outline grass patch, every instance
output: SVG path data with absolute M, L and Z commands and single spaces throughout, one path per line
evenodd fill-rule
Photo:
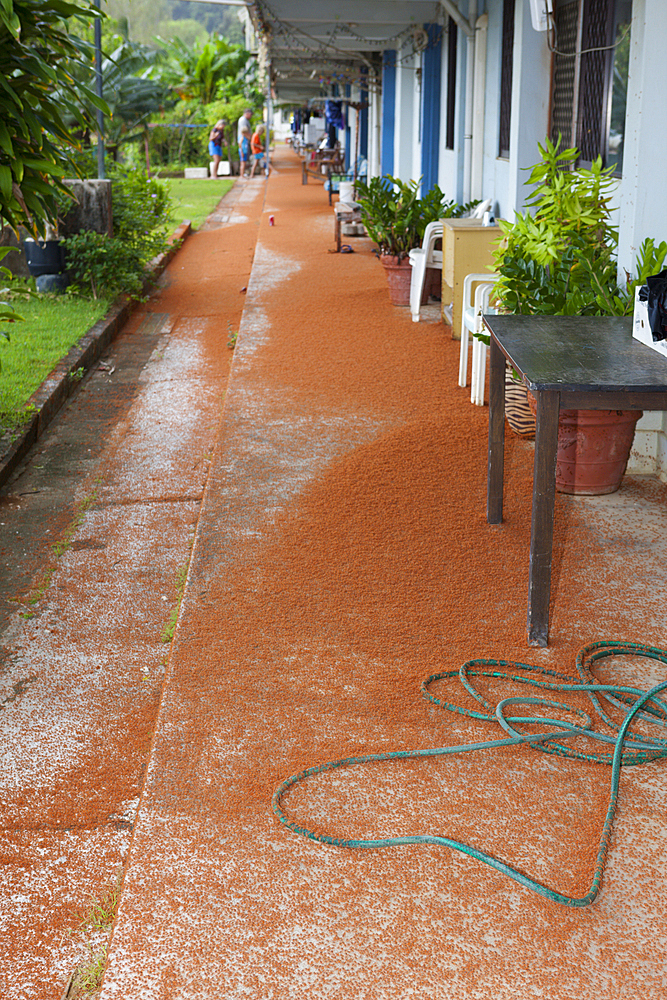
M 234 185 L 234 178 L 226 178 L 214 180 L 209 178 L 194 179 L 176 178 L 164 181 L 168 185 L 172 204 L 170 219 L 170 225 L 174 227 L 178 225 L 186 219 L 190 219 L 194 228 L 198 228 L 215 208 L 223 196 Z
M 37 298 L 12 300 L 12 306 L 26 321 L 12 324 L 9 331 L 11 340 L 0 344 L 0 428 L 8 430 L 18 429 L 26 420 L 25 403 L 55 366 L 69 351 L 108 310 L 108 302 L 104 300 L 95 301 L 64 296 L 49 296 Z
M 108 946 L 108 935 L 117 912 L 120 894 L 120 872 L 116 884 L 103 890 L 99 898 L 89 897 L 87 906 L 83 912 L 76 915 L 77 923 L 76 934 L 88 939 L 85 946 L 87 952 L 72 975 L 67 993 L 67 1000 L 93 996 L 99 990 L 106 965 Z
M 88 904 L 84 912 L 77 914 L 80 932 L 108 931 L 115 918 L 120 894 L 120 885 L 118 884 L 105 888 L 99 898 L 89 897 Z
M 189 565 L 189 557 L 188 560 L 177 572 L 175 576 L 175 587 L 177 598 L 177 602 L 171 611 L 163 629 L 161 639 L 163 643 L 170 643 L 174 636 L 177 623 L 186 582 Z

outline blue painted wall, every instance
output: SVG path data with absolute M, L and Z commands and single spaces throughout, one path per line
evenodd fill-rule
M 382 175 L 388 174 L 393 175 L 394 171 L 395 108 L 396 90 L 396 50 L 386 50 L 383 55 L 382 90 L 381 151 L 381 171 Z
M 422 182 L 422 192 L 426 193 L 438 182 L 441 89 L 442 39 L 442 28 L 438 25 L 424 25 L 429 41 L 423 55 L 422 86 L 422 120 L 421 124 L 422 146 L 422 160 L 421 164 Z

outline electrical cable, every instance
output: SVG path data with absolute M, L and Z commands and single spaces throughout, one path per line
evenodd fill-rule
M 629 733 L 634 718 L 667 728 L 667 703 L 657 696 L 667 688 L 667 680 L 645 690 L 629 686 L 598 683 L 593 675 L 592 666 L 596 661 L 612 656 L 640 656 L 667 664 L 667 651 L 636 642 L 608 640 L 587 645 L 577 655 L 576 668 L 582 682 L 578 683 L 569 675 L 524 663 L 490 659 L 468 660 L 461 668 L 432 675 L 421 684 L 421 693 L 430 702 L 449 711 L 480 720 L 497 722 L 509 735 L 506 739 L 427 749 L 365 754 L 309 767 L 279 784 L 272 798 L 272 808 L 278 820 L 294 833 L 321 844 L 354 849 L 372 849 L 413 844 L 432 844 L 450 847 L 489 865 L 523 886 L 552 901 L 571 907 L 583 907 L 592 904 L 599 893 L 617 805 L 621 767 L 643 764 L 667 757 L 667 739 Z M 503 861 L 470 845 L 439 835 L 406 835 L 364 840 L 337 838 L 310 830 L 289 819 L 282 807 L 282 797 L 289 788 L 315 775 L 354 765 L 396 760 L 426 758 L 526 744 L 540 751 L 573 759 L 611 765 L 609 802 L 600 838 L 593 877 L 588 892 L 580 897 L 570 897 L 544 885 Z M 483 677 L 560 692 L 585 693 L 592 703 L 597 717 L 614 735 L 594 730 L 592 718 L 585 712 L 568 704 L 537 697 L 506 697 L 493 706 L 473 685 L 471 677 Z M 465 689 L 486 711 L 482 712 L 444 701 L 431 693 L 430 688 L 437 681 L 456 677 Z M 574 713 L 582 721 L 580 725 L 544 715 L 508 716 L 504 710 L 512 705 L 528 705 Z M 613 752 L 587 752 L 561 742 L 579 737 L 614 746 Z M 603 708 L 601 699 L 626 716 L 620 725 Z M 535 733 L 521 732 L 516 726 L 539 725 L 553 731 Z M 525 676 L 526 672 L 543 676 L 545 680 Z
M 615 50 L 625 39 L 630 32 L 632 24 L 632 20 L 630 20 L 614 43 L 610 45 L 592 47 L 571 52 L 565 52 L 558 49 L 557 25 L 553 13 L 549 13 L 548 17 L 551 24 L 550 30 L 553 35 L 553 43 L 547 33 L 547 44 L 550 51 L 554 54 L 568 58 L 575 58 L 587 54 Z M 619 24 L 616 30 L 618 31 L 621 26 Z

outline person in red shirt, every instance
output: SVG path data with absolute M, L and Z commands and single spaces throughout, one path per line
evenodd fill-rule
M 252 166 L 250 176 L 253 177 L 255 172 L 256 166 L 260 168 L 265 155 L 264 146 L 265 125 L 259 125 L 252 136 L 251 141 Z M 271 171 L 267 164 L 267 175 Z

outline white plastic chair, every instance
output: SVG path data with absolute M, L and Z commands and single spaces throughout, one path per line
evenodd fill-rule
M 490 211 L 492 204 L 492 199 L 490 198 L 479 203 L 476 207 L 470 214 L 471 218 L 479 219 L 483 219 L 485 212 Z
M 489 307 L 490 292 L 498 278 L 497 274 L 487 272 L 467 275 L 464 280 L 459 373 L 459 385 L 465 387 L 467 383 L 467 376 L 469 333 L 473 333 L 472 348 L 471 389 L 471 402 L 476 405 L 484 405 L 484 398 L 487 348 L 485 343 L 473 335 L 485 332 L 482 317 L 484 313 L 494 314 L 496 310 Z M 478 283 L 473 298 L 472 287 L 474 283 Z
M 443 235 L 443 224 L 439 220 L 428 224 L 425 230 L 422 247 L 409 250 L 409 258 L 412 268 L 410 294 L 410 306 L 413 322 L 419 322 L 421 301 L 427 267 L 442 270 L 442 250 L 435 250 L 435 244 Z

